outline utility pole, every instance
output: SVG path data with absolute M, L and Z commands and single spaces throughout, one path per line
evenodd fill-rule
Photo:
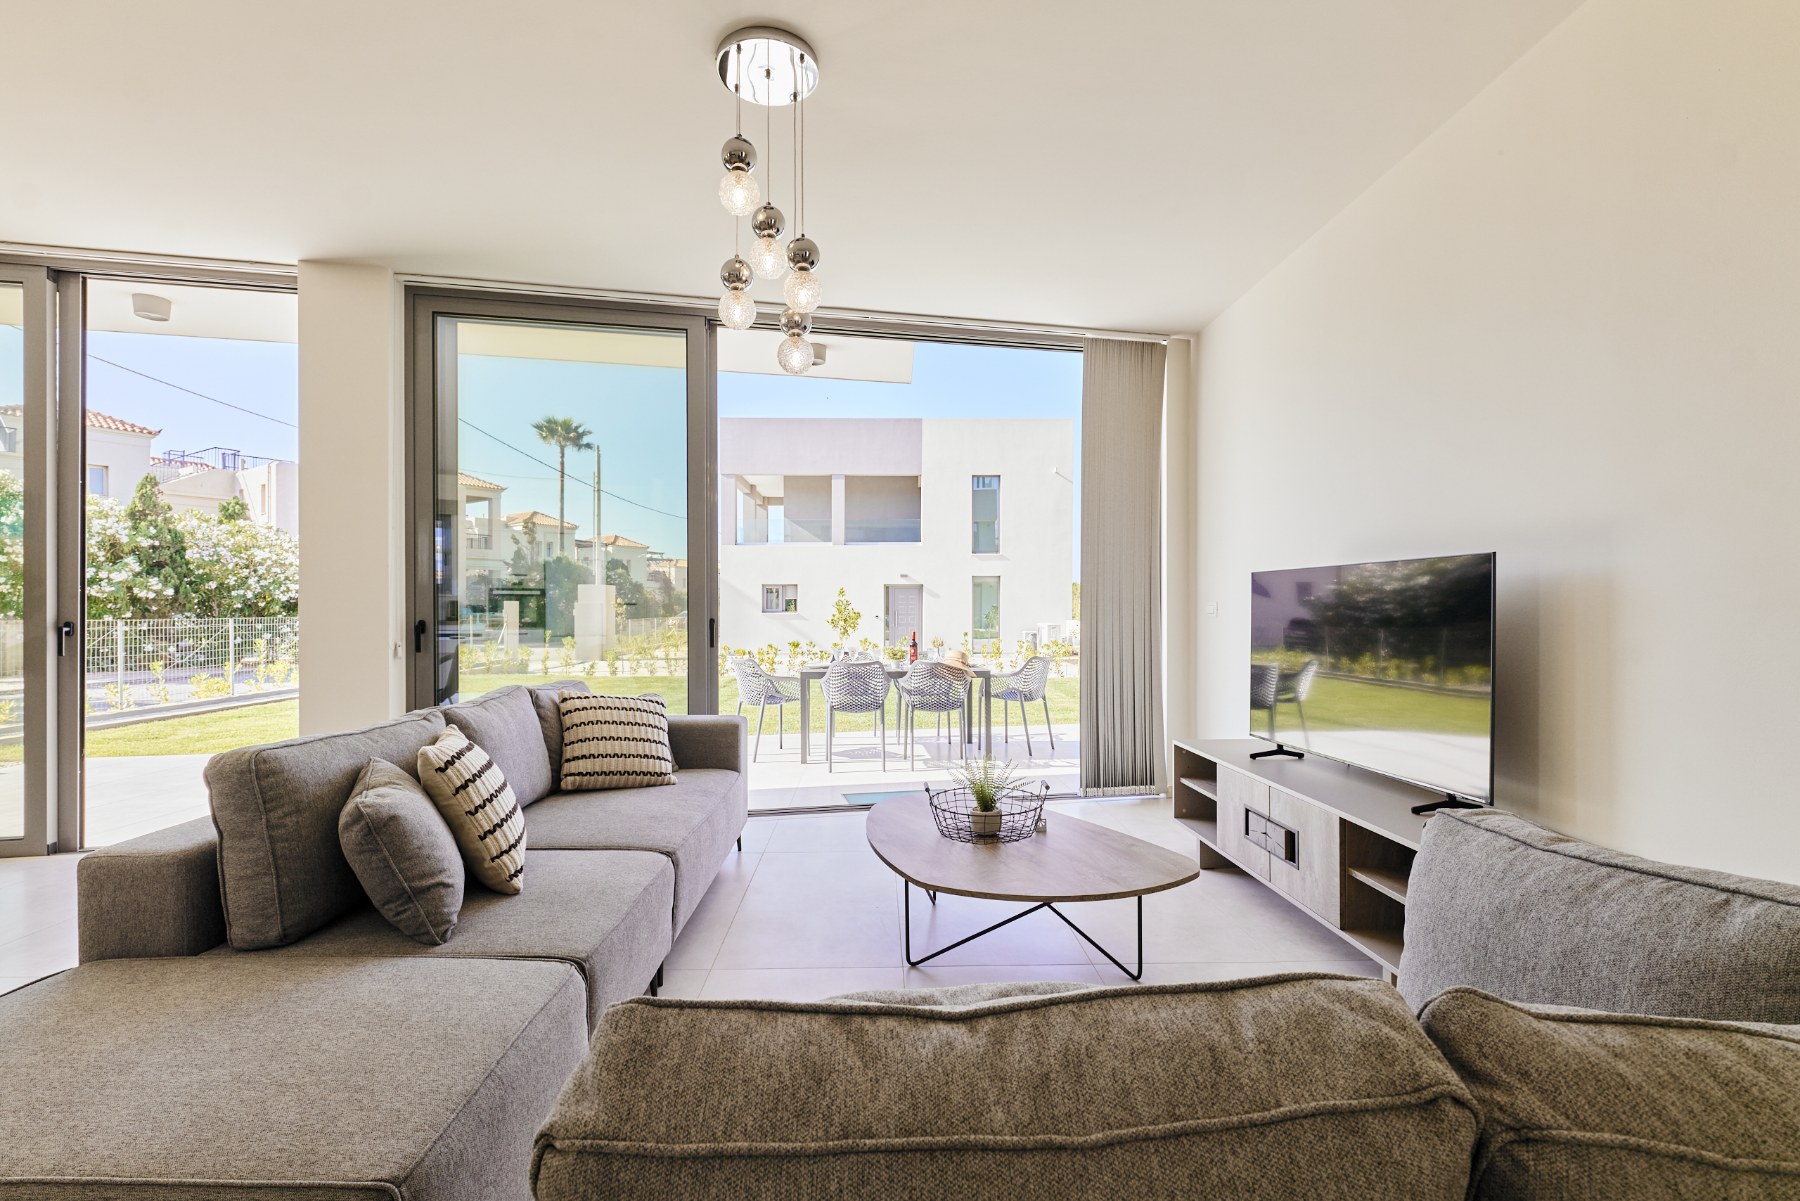
M 606 551 L 603 543 L 601 478 L 602 454 L 599 446 L 596 442 L 593 446 L 594 462 L 592 490 L 594 542 L 599 583 L 605 584 L 605 565 Z

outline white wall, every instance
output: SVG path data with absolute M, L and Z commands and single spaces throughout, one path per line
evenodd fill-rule
M 1639 854 L 1800 882 L 1800 822 L 1791 739 L 1800 722 L 1799 539 L 1800 358 L 1793 349 L 1800 308 L 1800 6 L 1781 0 L 1591 0 L 1203 333 L 1198 387 L 1196 625 L 1195 734 L 1243 735 L 1248 575 L 1253 569 L 1464 551 L 1499 551 L 1498 803 L 1560 829 Z
M 400 291 L 387 269 L 336 263 L 299 263 L 299 367 L 300 461 L 308 464 L 308 486 L 299 491 L 301 559 L 300 731 L 305 734 L 347 729 L 387 719 L 405 709 L 402 639 L 410 652 L 404 601 L 403 432 L 400 379 L 402 369 Z
M 106 466 L 108 470 L 107 495 L 124 505 L 129 503 L 139 482 L 150 470 L 151 438 L 145 435 L 90 427 L 86 430 L 87 462 L 90 466 Z

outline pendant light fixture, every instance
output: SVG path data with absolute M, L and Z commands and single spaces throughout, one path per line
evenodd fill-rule
M 756 306 L 748 291 L 753 281 L 782 279 L 785 307 L 780 323 L 784 336 L 777 350 L 777 364 L 790 375 L 809 371 L 816 357 L 809 339 L 812 312 L 820 305 L 821 291 L 816 271 L 819 261 L 819 246 L 805 234 L 804 171 L 804 102 L 819 83 L 818 58 L 804 41 L 785 29 L 752 25 L 727 36 L 717 49 L 718 76 L 738 102 L 738 133 L 726 142 L 722 157 L 728 175 L 720 183 L 720 201 L 734 217 L 749 216 L 754 241 L 746 257 L 735 253 L 720 271 L 726 290 L 720 301 L 720 321 L 729 328 L 746 329 L 756 320 Z M 793 205 L 797 236 L 785 244 L 786 216 L 770 197 L 765 199 L 754 174 L 758 151 L 742 136 L 742 103 L 746 100 L 766 107 L 765 150 L 772 148 L 772 109 L 793 104 Z

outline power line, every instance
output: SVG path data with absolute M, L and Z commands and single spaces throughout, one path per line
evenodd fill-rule
M 297 424 L 217 398 L 137 369 L 105 358 L 90 352 L 87 359 L 105 364 L 210 402 L 287 427 L 297 429 Z
M 458 417 L 459 423 L 489 438 L 504 447 L 554 472 L 560 470 L 557 465 L 536 457 L 532 453 L 510 443 L 465 418 Z M 686 515 L 659 509 L 601 487 L 602 495 L 653 513 L 685 521 Z M 581 486 L 593 491 L 593 485 L 579 477 L 569 477 L 563 472 L 565 476 Z M 601 531 L 595 531 L 597 537 Z

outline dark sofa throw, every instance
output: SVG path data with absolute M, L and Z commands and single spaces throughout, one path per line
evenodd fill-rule
M 626 697 L 567 691 L 558 699 L 562 723 L 562 765 L 560 787 L 565 792 L 598 790 L 675 784 L 675 767 L 670 747 L 666 701 L 654 694 Z
M 1454 989 L 1430 1001 L 1420 1016 L 1424 1029 L 1470 1088 L 1485 1117 L 1469 1196 L 1476 1201 L 1645 1201 L 1652 1198 L 1800 1198 L 1800 1028 L 1545 1009 L 1515 1005 L 1472 989 Z
M 1720 1020 L 1800 1024 L 1800 887 L 1648 860 L 1578 841 L 1500 811 L 1446 811 L 1429 820 L 1410 878 L 1404 949 L 1397 980 L 1401 992 L 1415 1008 L 1449 987 L 1468 986 L 1516 1001 L 1625 1013 L 1646 1013 Z
M 401 768 L 378 758 L 371 758 L 359 777 L 339 819 L 339 837 L 344 854 L 373 904 L 392 925 L 421 944 L 438 945 L 448 940 L 458 921 L 464 896 L 466 871 L 452 832 L 419 782 Z

